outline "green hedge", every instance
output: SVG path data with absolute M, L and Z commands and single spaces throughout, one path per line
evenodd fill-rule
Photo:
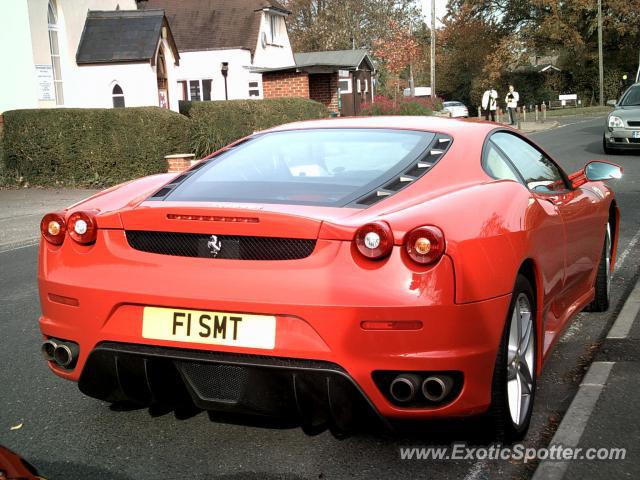
M 189 117 L 191 121 L 190 131 L 191 151 L 195 152 L 196 157 L 204 156 L 236 140 L 254 132 L 282 124 L 295 121 L 321 118 L 330 116 L 328 109 L 320 103 L 310 100 L 299 98 L 283 98 L 279 99 L 215 101 L 199 102 L 181 102 L 180 111 Z
M 4 161 L 6 170 L 31 185 L 107 186 L 142 176 L 166 171 L 165 154 L 190 152 L 188 138 L 189 120 L 182 115 L 157 107 L 118 109 L 41 109 L 4 111 Z

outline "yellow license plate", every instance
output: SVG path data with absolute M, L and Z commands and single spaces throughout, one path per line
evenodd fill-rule
M 276 320 L 275 316 L 269 316 L 223 312 L 201 311 L 151 307 L 144 307 L 142 334 L 143 338 L 196 343 L 234 346 L 267 349 L 273 349 L 275 345 Z

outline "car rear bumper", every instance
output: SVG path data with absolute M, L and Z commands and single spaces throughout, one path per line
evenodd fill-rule
M 205 356 L 203 363 L 214 363 L 217 355 L 242 355 L 260 363 L 261 371 L 270 366 L 259 362 L 266 357 L 292 362 L 321 362 L 335 366 L 328 369 L 340 388 L 350 383 L 378 416 L 390 419 L 422 419 L 479 414 L 489 406 L 493 368 L 511 295 L 465 304 L 455 304 L 453 262 L 445 255 L 434 267 L 413 267 L 396 246 L 387 261 L 358 263 L 348 242 L 320 241 L 311 257 L 293 262 L 263 262 L 258 270 L 253 262 L 171 257 L 132 251 L 124 239 L 124 231 L 106 231 L 91 250 L 66 242 L 62 247 L 40 246 L 39 284 L 42 310 L 40 325 L 43 336 L 77 342 L 80 352 L 75 368 L 67 370 L 48 364 L 58 376 L 80 382 L 82 390 L 106 401 L 128 396 L 127 389 L 104 380 L 111 388 L 100 390 L 103 378 L 113 378 L 113 367 L 104 366 L 114 362 L 118 379 L 123 379 L 117 358 L 127 358 L 122 368 L 146 372 L 145 362 L 128 360 L 145 356 L 127 349 L 126 354 L 105 353 L 105 342 L 171 352 L 181 351 Z M 272 315 L 276 317 L 276 340 L 274 349 L 263 349 L 189 343 L 142 338 L 142 313 L 145 306 Z M 454 399 L 436 407 L 404 407 L 393 403 L 372 377 L 375 371 L 417 372 L 458 371 L 464 381 Z M 417 330 L 365 330 L 361 322 L 370 321 L 422 321 L 423 327 Z M 219 403 L 207 404 L 204 397 L 193 397 L 195 405 L 221 411 Z M 158 363 L 154 358 L 151 364 L 165 366 L 169 376 L 180 360 Z M 272 386 L 252 382 L 252 387 L 266 396 Z M 75 299 L 79 305 L 60 304 L 59 297 Z M 248 413 L 243 407 L 236 413 Z M 262 415 L 259 407 L 253 414 Z
M 346 434 L 354 430 L 373 425 L 387 425 L 347 372 L 338 365 L 328 362 L 169 348 L 109 342 L 98 344 L 90 354 L 79 381 L 79 390 L 90 396 L 111 402 L 126 401 L 149 407 L 156 405 L 170 406 L 178 412 L 196 409 L 210 411 L 212 419 L 243 419 L 244 423 L 254 423 L 278 427 L 301 426 L 306 433 L 313 434 L 329 429 L 336 435 Z

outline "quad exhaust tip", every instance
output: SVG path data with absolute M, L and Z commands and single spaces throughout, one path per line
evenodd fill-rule
M 390 383 L 390 394 L 394 400 L 400 403 L 404 403 L 412 401 L 415 397 L 419 389 L 420 379 L 417 375 L 411 374 L 400 374 Z
M 51 338 L 43 342 L 41 349 L 43 355 L 46 360 L 66 369 L 70 369 L 74 367 L 79 355 L 79 347 L 76 343 L 67 341 L 59 340 Z
M 422 395 L 428 400 L 435 403 L 440 402 L 448 396 L 453 386 L 453 381 L 451 377 L 444 375 L 438 375 L 436 376 L 431 376 L 425 379 L 422 384 Z
M 433 374 L 426 377 L 411 373 L 398 374 L 389 385 L 389 394 L 396 403 L 405 404 L 415 401 L 421 404 L 425 400 L 432 404 L 437 404 L 446 400 L 450 395 L 454 386 L 454 377 L 444 374 Z
M 57 346 L 57 344 L 51 339 L 44 342 L 43 343 L 41 347 L 41 351 L 46 361 L 54 361 L 54 353 Z

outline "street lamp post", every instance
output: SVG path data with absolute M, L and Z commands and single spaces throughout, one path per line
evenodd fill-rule
M 221 67 L 221 73 L 224 79 L 225 99 L 226 100 L 228 100 L 228 88 L 227 81 L 228 71 L 229 69 L 228 62 L 222 62 Z
M 603 27 L 602 20 L 602 0 L 598 0 L 598 43 L 599 65 L 599 102 L 600 106 L 604 106 L 604 82 L 603 75 L 604 77 L 603 60 L 603 35 L 602 31 Z
M 431 48 L 431 59 L 430 72 L 431 94 L 431 98 L 435 99 L 436 97 L 435 82 L 436 84 L 435 71 L 435 51 L 436 41 L 435 14 L 436 10 L 435 5 L 435 0 L 431 0 L 431 40 L 430 44 Z

